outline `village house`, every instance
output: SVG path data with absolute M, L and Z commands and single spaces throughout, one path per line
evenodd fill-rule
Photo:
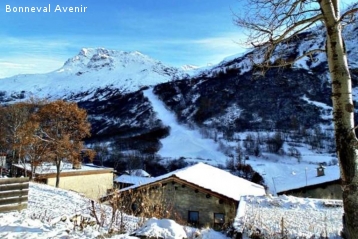
M 149 173 L 142 169 L 135 169 L 133 170 L 126 170 L 123 174 L 119 176 L 114 179 L 114 187 L 120 189 L 121 189 L 135 185 L 139 185 L 147 183 L 150 179 L 151 180 L 150 176 L 151 176 Z
M 217 229 L 221 229 L 231 224 L 235 217 L 239 202 L 241 196 L 248 195 L 265 195 L 265 190 L 263 186 L 251 182 L 236 176 L 228 172 L 212 166 L 203 163 L 199 163 L 192 166 L 177 170 L 161 176 L 153 178 L 146 183 L 129 187 L 121 190 L 122 200 L 126 199 L 132 205 L 125 207 L 130 209 L 128 213 L 145 216 L 153 216 L 173 219 L 182 224 L 186 224 L 198 227 L 208 226 Z
M 290 195 L 298 197 L 312 198 L 329 199 L 342 199 L 342 194 L 341 181 L 340 177 L 339 168 L 337 165 L 324 167 L 323 165 L 319 165 L 313 170 L 306 170 L 305 172 L 293 174 L 288 177 L 295 178 L 294 183 L 290 184 L 283 184 L 279 183 L 279 180 L 275 180 L 278 182 L 276 186 L 277 190 L 277 195 Z M 291 180 L 286 180 L 292 182 L 293 180 L 289 179 Z
M 125 170 L 123 174 L 128 175 L 142 177 L 151 177 L 151 175 L 149 173 L 142 169 L 131 169 L 129 170 Z
M 80 166 L 73 167 L 73 164 L 69 163 L 63 163 L 61 168 L 59 188 L 75 191 L 82 194 L 91 199 L 97 199 L 107 194 L 107 192 L 113 189 L 113 168 L 109 168 L 98 166 L 91 164 L 84 164 Z M 46 184 L 54 187 L 56 183 L 56 166 L 50 163 L 44 163 L 36 167 L 36 170 L 32 176 L 34 181 Z M 25 167 L 21 164 L 13 164 L 12 169 L 13 175 L 18 176 L 24 175 Z M 32 174 L 30 164 L 25 164 L 28 177 Z

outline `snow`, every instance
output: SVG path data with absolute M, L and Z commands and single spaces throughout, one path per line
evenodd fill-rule
M 80 169 L 73 169 L 73 165 L 72 163 L 62 162 L 60 167 L 60 171 L 63 172 L 70 172 L 89 171 L 106 170 L 104 171 L 112 170 L 113 172 L 113 168 L 109 168 L 92 164 L 82 164 Z M 42 165 L 41 166 L 37 166 L 36 169 L 35 173 L 38 174 L 47 174 L 56 173 L 57 171 L 56 166 L 52 163 L 42 163 Z M 13 166 L 20 168 L 24 168 L 24 166 L 29 171 L 31 171 L 31 164 L 29 163 L 24 164 L 26 165 L 20 164 L 13 164 Z
M 133 233 L 134 235 L 139 236 L 145 236 L 150 238 L 154 237 L 155 238 L 176 239 L 180 239 L 185 238 L 187 237 L 186 232 L 185 232 L 183 227 L 176 223 L 175 221 L 166 219 L 161 219 L 151 218 L 138 230 Z
M 226 58 L 219 65 L 197 69 L 191 66 L 185 66 L 182 70 L 165 66 L 160 62 L 152 59 L 138 52 L 125 52 L 102 49 L 85 48 L 76 56 L 68 60 L 62 68 L 46 74 L 22 75 L 1 79 L 2 91 L 6 91 L 8 95 L 17 92 L 25 91 L 25 97 L 33 96 L 54 99 L 85 91 L 92 92 L 96 89 L 108 86 L 126 91 L 134 91 L 144 86 L 153 85 L 189 75 L 210 74 L 215 71 L 224 71 L 229 68 L 240 68 L 242 74 L 251 70 L 252 63 L 260 61 L 262 55 L 259 50 L 254 54 L 248 52 Z M 57 189 L 47 186 L 30 183 L 28 210 L 0 214 L 0 238 L 94 238 L 103 233 L 104 229 L 87 227 L 82 231 L 73 229 L 74 224 L 67 219 L 64 223 L 61 218 L 69 218 L 78 215 L 89 216 L 89 200 L 73 192 Z M 325 201 L 282 196 L 284 197 L 245 197 L 240 205 L 238 212 L 238 219 L 248 222 L 257 222 L 273 232 L 279 232 L 280 219 L 284 218 L 292 233 L 297 236 L 317 236 L 326 231 L 331 239 L 340 231 L 342 208 L 326 208 L 321 205 Z M 316 177 L 316 169 L 319 162 L 329 162 L 333 157 L 328 154 L 319 154 L 303 146 L 298 148 L 302 156 L 300 164 L 292 157 L 264 153 L 259 157 L 251 157 L 246 163 L 250 165 L 263 176 L 270 192 L 274 193 L 336 180 L 340 178 L 338 165 L 325 166 L 325 176 Z M 202 138 L 199 132 L 178 123 L 173 113 L 166 109 L 163 103 L 149 89 L 143 92 L 152 104 L 154 110 L 163 123 L 171 127 L 170 136 L 160 141 L 164 145 L 158 153 L 163 157 L 178 158 L 183 157 L 192 162 L 202 161 L 215 165 L 224 165 L 228 157 L 217 150 L 218 146 L 213 140 Z M 189 169 L 173 173 L 179 177 L 197 183 L 208 189 L 236 197 L 240 196 L 233 187 L 222 187 L 222 181 L 228 180 L 229 176 L 223 173 L 213 172 L 209 169 L 200 169 L 200 173 L 190 173 Z M 356 23 L 346 26 L 344 32 L 350 67 L 357 67 L 358 61 L 356 38 L 357 39 Z M 182 229 L 171 221 L 152 219 L 145 225 L 155 233 L 182 233 Z M 324 39 L 323 35 L 316 39 L 304 41 L 296 48 L 300 54 L 321 46 Z M 314 63 L 308 64 L 309 58 L 303 58 L 294 65 L 297 67 L 309 70 L 327 60 L 325 54 L 318 54 Z M 226 238 L 221 234 L 207 229 L 200 231 L 202 238 Z M 302 99 L 326 111 L 331 111 L 331 107 L 303 96 Z M 126 216 L 130 232 L 139 227 L 137 218 Z M 240 115 L 240 109 L 228 109 L 227 115 Z M 112 238 L 134 238 L 128 235 L 117 235 Z M 354 97 L 358 96 L 358 87 L 353 89 Z M 110 209 L 102 205 L 107 213 Z M 205 182 L 201 179 L 210 176 Z M 246 57 L 250 53 L 253 59 Z M 331 115 L 325 117 L 331 120 Z M 221 180 L 214 180 L 217 176 Z
M 0 213 L 0 238 L 14 239 L 19 238 L 37 239 L 58 238 L 71 238 L 76 239 L 85 238 L 95 238 L 106 233 L 108 229 L 108 219 L 102 229 L 97 226 L 87 226 L 82 230 L 78 227 L 74 228 L 74 223 L 68 219 L 73 218 L 89 218 L 92 222 L 94 219 L 89 212 L 90 200 L 74 192 L 30 182 L 28 208 L 19 212 Z M 312 235 L 318 236 L 327 234 L 329 239 L 339 238 L 338 234 L 342 227 L 342 200 L 324 200 L 301 198 L 286 196 L 275 197 L 269 196 L 245 196 L 240 199 L 240 204 L 234 224 L 236 228 L 246 228 L 244 233 L 250 233 L 249 227 L 258 228 L 263 232 L 280 233 L 280 227 L 283 217 L 285 227 L 291 236 L 306 236 L 310 239 Z M 142 224 L 141 219 L 130 216 L 124 215 L 125 224 L 127 232 L 125 234 L 108 236 L 108 238 L 125 239 L 139 239 L 132 234 L 143 235 L 149 235 L 166 236 L 163 238 L 178 238 L 182 239 L 186 234 L 188 238 L 194 238 L 211 239 L 229 239 L 226 236 L 209 228 L 199 230 L 194 228 L 180 226 L 172 220 L 152 218 Z M 109 220 L 111 209 L 105 205 L 100 205 L 101 210 Z
M 244 229 L 245 236 L 253 232 L 257 232 L 256 228 L 267 235 L 271 238 L 282 238 L 281 233 L 283 224 L 285 229 L 283 231 L 288 234 L 288 238 L 322 238 L 319 236 L 324 236 L 324 238 L 335 239 L 340 238 L 340 232 L 342 228 L 342 217 L 343 209 L 341 200 L 325 200 L 301 198 L 290 196 L 284 196 L 276 197 L 266 196 L 258 197 L 246 196 L 241 199 L 244 204 L 240 206 L 233 226 L 239 230 Z
M 197 164 L 162 175 L 154 178 L 146 183 L 147 184 L 152 183 L 174 176 L 185 181 L 233 199 L 239 202 L 241 196 L 248 195 L 255 195 L 259 196 L 265 194 L 265 190 L 263 186 L 256 184 L 242 178 L 236 176 L 228 172 L 210 165 L 202 163 L 197 163 Z M 125 189 L 122 190 L 128 190 L 136 187 L 140 185 L 136 185 Z M 139 186 L 145 185 L 144 183 Z
M 225 109 L 225 110 L 221 115 L 214 118 L 211 118 L 205 121 L 204 124 L 209 125 L 210 125 L 214 122 L 223 122 L 228 125 L 233 124 L 234 124 L 235 120 L 238 119 L 243 111 L 236 103 L 233 103 L 233 104 Z M 255 117 L 255 119 L 258 119 L 258 117 Z
M 331 164 L 332 159 L 336 159 L 336 156 L 333 157 L 328 154 L 319 154 L 313 150 L 309 150 L 305 145 L 295 147 L 301 154 L 300 163 L 296 158 L 285 155 L 272 154 L 263 152 L 260 157 L 255 157 L 250 155 L 250 160 L 245 162 L 251 165 L 264 179 L 270 193 L 276 194 L 276 193 L 311 185 L 334 181 L 340 179 L 340 173 L 338 164 L 325 167 L 325 176 L 319 177 L 316 176 L 316 169 L 319 163 L 326 162 L 324 163 Z M 213 165 L 225 165 L 228 157 L 222 153 L 218 151 L 218 147 L 214 140 L 208 139 L 203 139 L 199 132 L 179 124 L 176 119 L 174 114 L 166 108 L 163 102 L 157 98 L 151 88 L 144 91 L 144 95 L 148 98 L 152 105 L 154 111 L 157 112 L 157 116 L 165 125 L 169 125 L 171 129 L 169 136 L 161 140 L 162 146 L 158 153 L 162 158 L 176 158 L 185 157 L 187 162 L 204 162 Z M 322 103 L 311 101 L 304 95 L 302 99 L 316 105 L 324 110 L 330 109 L 330 107 Z M 244 138 L 247 133 L 241 133 L 240 138 Z M 284 147 L 286 152 L 288 147 L 286 143 Z
M 240 74 L 244 74 L 252 70 L 253 65 L 261 63 L 263 59 L 264 53 L 263 49 L 255 48 L 247 48 L 244 52 L 232 55 L 225 58 L 219 63 L 212 66 L 200 68 L 193 72 L 197 74 L 190 74 L 195 77 L 207 75 L 209 76 L 214 72 L 223 72 L 227 69 L 240 69 Z M 291 44 L 282 44 L 276 49 L 284 49 L 284 52 L 289 52 L 289 54 L 294 54 L 301 55 L 310 51 L 320 49 L 324 49 L 325 41 L 325 30 L 320 24 L 309 29 L 306 32 L 310 31 L 310 35 Z M 343 29 L 343 36 L 345 40 L 345 44 L 347 51 L 348 61 L 350 68 L 358 68 L 358 46 L 356 41 L 357 37 L 357 31 L 358 21 L 354 21 L 350 24 L 347 24 Z M 326 54 L 321 52 L 312 53 L 312 59 L 308 56 L 298 60 L 294 63 L 294 67 L 309 70 L 322 64 L 327 62 Z M 274 53 L 270 60 L 272 63 L 280 57 L 279 54 Z
M 67 61 L 62 68 L 45 74 L 21 75 L 0 79 L 2 87 L 1 91 L 6 91 L 8 96 L 12 94 L 19 94 L 22 90 L 26 99 L 32 96 L 36 96 L 36 98 L 45 98 L 54 99 L 65 98 L 73 94 L 84 92 L 89 92 L 94 93 L 95 89 L 109 87 L 119 89 L 126 92 L 131 92 L 139 89 L 144 86 L 148 86 L 172 80 L 174 78 L 181 78 L 187 75 L 184 71 L 178 68 L 170 67 L 166 66 L 160 62 L 138 52 L 127 52 L 111 50 L 100 48 L 95 49 L 91 48 L 83 48 L 80 53 Z M 89 98 L 93 95 L 90 94 Z
M 142 169 L 134 169 L 130 170 L 126 170 L 125 173 L 129 175 L 135 176 L 146 177 L 150 177 L 151 175 L 149 173 Z
M 301 99 L 309 103 L 317 106 L 318 107 L 328 110 L 332 110 L 332 107 L 320 102 L 310 100 L 310 99 L 305 95 L 301 97 Z
M 305 94 L 301 99 L 320 108 L 321 110 L 320 116 L 322 119 L 331 120 L 333 119 L 332 112 L 333 112 L 333 108 L 332 107 L 320 102 L 310 100 Z
M 148 182 L 152 181 L 152 179 L 148 177 L 137 176 L 127 175 L 122 175 L 116 178 L 115 178 L 114 182 L 121 183 L 131 184 L 138 185 L 146 184 Z
M 315 185 L 322 183 L 331 182 L 340 179 L 340 171 L 338 165 L 325 166 L 325 175 L 317 178 L 317 171 L 318 163 L 327 162 L 331 157 L 325 153 L 321 155 L 310 152 L 304 148 L 301 149 L 302 154 L 302 158 L 299 164 L 295 158 L 287 156 L 282 157 L 282 156 L 265 153 L 260 157 L 250 156 L 250 160 L 247 160 L 246 163 L 251 165 L 264 179 L 270 193 L 274 194 L 288 190 L 301 188 L 306 186 Z
M 204 160 L 214 165 L 221 165 L 225 164 L 227 157 L 222 153 L 217 150 L 218 146 L 212 139 L 203 139 L 199 132 L 195 130 L 192 130 L 183 125 L 178 124 L 175 115 L 165 107 L 164 103 L 158 99 L 158 98 L 153 92 L 153 88 L 143 91 L 145 97 L 147 97 L 151 103 L 154 111 L 157 113 L 157 117 L 162 121 L 164 125 L 170 126 L 170 135 L 167 137 L 161 140 L 163 146 L 157 153 L 162 157 L 177 158 L 184 157 L 188 161 L 192 160 L 193 161 Z
M 75 228 L 75 221 L 85 220 L 94 221 L 95 219 L 90 214 L 90 199 L 84 197 L 74 192 L 30 182 L 29 193 L 28 208 L 19 212 L 15 211 L 6 213 L 0 213 L 0 238 L 13 239 L 17 238 L 36 239 L 45 239 L 52 238 L 65 239 L 69 238 L 74 239 L 90 239 L 102 237 L 108 232 L 109 221 L 111 210 L 108 206 L 96 204 L 98 211 L 106 219 L 103 228 L 96 225 L 92 226 L 88 225 L 82 230 L 77 225 Z M 229 239 L 221 233 L 208 229 L 202 230 L 181 226 L 170 220 L 161 220 L 151 219 L 142 226 L 142 219 L 131 216 L 124 215 L 124 225 L 127 232 L 123 234 L 106 235 L 105 238 L 122 239 L 139 239 L 135 236 L 129 236 L 137 230 L 144 232 L 147 228 L 151 228 L 152 233 L 159 235 L 170 232 L 172 236 L 171 238 L 180 239 L 184 236 L 183 231 L 188 235 L 194 233 L 200 235 L 204 239 Z

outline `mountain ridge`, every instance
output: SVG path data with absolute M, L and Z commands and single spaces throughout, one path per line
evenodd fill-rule
M 93 93 L 98 89 L 110 88 L 119 89 L 123 92 L 132 92 L 137 90 L 144 86 L 153 85 L 175 79 L 186 77 L 187 75 L 183 70 L 174 67 L 166 66 L 161 62 L 153 59 L 139 52 L 127 52 L 123 51 L 109 50 L 102 48 L 82 48 L 77 55 L 67 60 L 60 69 L 44 74 L 21 75 L 0 79 L 3 86 L 1 90 L 0 98 L 0 102 L 9 102 L 27 99 L 32 96 L 51 99 L 71 99 L 72 95 L 80 93 L 87 93 L 87 97 L 93 97 Z
M 311 58 L 307 57 L 289 67 L 267 70 L 265 77 L 253 75 L 253 66 L 260 58 L 261 51 L 254 49 L 243 54 L 227 58 L 215 66 L 194 70 L 190 73 L 181 69 L 169 67 L 138 52 L 126 52 L 104 49 L 83 48 L 78 55 L 71 58 L 56 73 L 65 77 L 52 79 L 55 83 L 41 88 L 40 83 L 49 79 L 53 74 L 35 75 L 40 81 L 33 80 L 32 90 L 21 90 L 21 82 L 29 76 L 18 76 L 0 80 L 12 86 L 0 89 L 0 103 L 10 103 L 26 99 L 31 91 L 35 96 L 57 97 L 70 101 L 75 101 L 88 112 L 88 117 L 92 127 L 92 136 L 87 142 L 92 145 L 98 142 L 108 143 L 112 149 L 126 154 L 113 155 L 113 158 L 138 158 L 141 154 L 140 167 L 157 157 L 164 138 L 170 134 L 170 127 L 163 123 L 147 97 L 142 92 L 150 87 L 154 87 L 153 91 L 169 110 L 174 113 L 179 123 L 201 132 L 204 138 L 210 138 L 218 142 L 221 151 L 228 157 L 236 155 L 236 145 L 240 144 L 245 153 L 259 157 L 262 152 L 276 151 L 271 153 L 295 156 L 304 147 L 310 147 L 313 153 L 336 156 L 333 137 L 332 104 L 330 99 L 331 87 L 325 55 L 318 54 Z M 317 31 L 311 30 L 301 34 L 289 44 L 285 55 L 278 55 L 284 59 L 298 55 L 316 47 L 322 47 L 324 43 L 324 32 L 318 26 Z M 352 77 L 354 101 L 358 100 L 358 40 L 357 22 L 345 28 L 346 43 Z M 284 141 L 281 151 L 272 148 L 276 132 Z M 271 59 L 273 64 L 279 59 L 277 55 Z M 62 80 L 63 85 L 55 85 Z M 71 86 L 66 90 L 66 84 Z M 182 155 L 175 155 L 178 159 Z M 183 69 L 194 68 L 190 66 Z

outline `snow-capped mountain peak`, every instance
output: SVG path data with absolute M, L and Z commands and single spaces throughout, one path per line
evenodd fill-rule
M 131 62 L 136 62 L 144 64 L 154 64 L 152 63 L 160 64 L 160 62 L 153 59 L 137 51 L 129 52 L 113 50 L 109 50 L 104 48 L 82 48 L 79 53 L 75 56 L 67 60 L 64 65 L 64 68 L 70 68 L 77 67 L 84 68 L 82 67 L 92 68 L 115 67 L 116 63 L 121 63 L 126 65 Z
M 195 70 L 199 68 L 198 66 L 186 64 L 186 65 L 181 66 L 181 69 L 185 70 L 183 71 L 188 71 Z
M 117 88 L 127 92 L 135 91 L 144 86 L 149 86 L 179 78 L 186 76 L 186 74 L 182 69 L 166 66 L 161 62 L 136 51 L 130 52 L 110 50 L 103 48 L 82 48 L 77 55 L 67 60 L 61 68 L 55 71 L 46 74 L 20 75 L 2 79 L 0 81 L 3 87 L 0 101 L 13 101 L 19 99 L 23 99 L 31 96 L 54 99 L 59 98 L 67 98 L 70 96 L 85 92 L 90 96 L 96 89 L 105 88 Z

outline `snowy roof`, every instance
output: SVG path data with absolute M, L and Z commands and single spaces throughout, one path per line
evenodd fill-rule
M 109 171 L 107 170 L 112 170 L 114 169 L 110 168 L 99 166 L 92 164 L 82 164 L 81 169 L 72 169 L 73 165 L 70 163 L 62 163 L 60 170 L 61 170 L 61 173 L 68 172 L 93 171 L 104 170 Z M 38 174 L 52 174 L 57 172 L 56 167 L 56 166 L 50 163 L 43 163 L 41 166 L 37 166 L 36 169 L 35 173 Z M 31 171 L 31 166 L 28 162 L 25 165 L 27 171 Z M 14 164 L 12 165 L 18 168 L 24 168 L 24 165 L 20 164 Z
M 150 177 L 151 175 L 149 173 L 142 169 L 133 169 L 131 170 L 126 170 L 125 173 L 133 176 L 144 177 Z
M 118 176 L 120 177 L 115 178 L 114 182 L 121 183 L 131 184 L 136 185 L 140 185 L 148 183 L 148 182 L 152 181 L 152 178 L 146 177 L 137 176 L 127 175 L 123 174 L 125 175 Z
M 174 176 L 180 179 L 225 196 L 233 199 L 239 201 L 241 196 L 247 195 L 251 195 L 258 196 L 265 195 L 265 190 L 263 186 L 256 184 L 242 178 L 235 176 L 230 173 L 215 167 L 202 163 L 196 163 L 198 164 L 174 171 L 158 177 L 152 178 L 146 183 L 139 186 L 143 186 L 152 183 L 157 182 L 170 177 Z M 123 189 L 123 191 L 134 188 L 138 187 L 138 185 Z
M 333 166 L 326 166 L 324 169 L 326 175 L 317 177 L 317 167 L 299 171 L 287 172 L 287 175 L 281 175 L 278 177 L 274 177 L 273 179 L 275 183 L 275 187 L 277 192 L 278 193 L 290 190 L 302 188 L 308 186 L 318 185 L 324 183 L 335 181 L 340 179 L 340 173 L 338 164 Z

